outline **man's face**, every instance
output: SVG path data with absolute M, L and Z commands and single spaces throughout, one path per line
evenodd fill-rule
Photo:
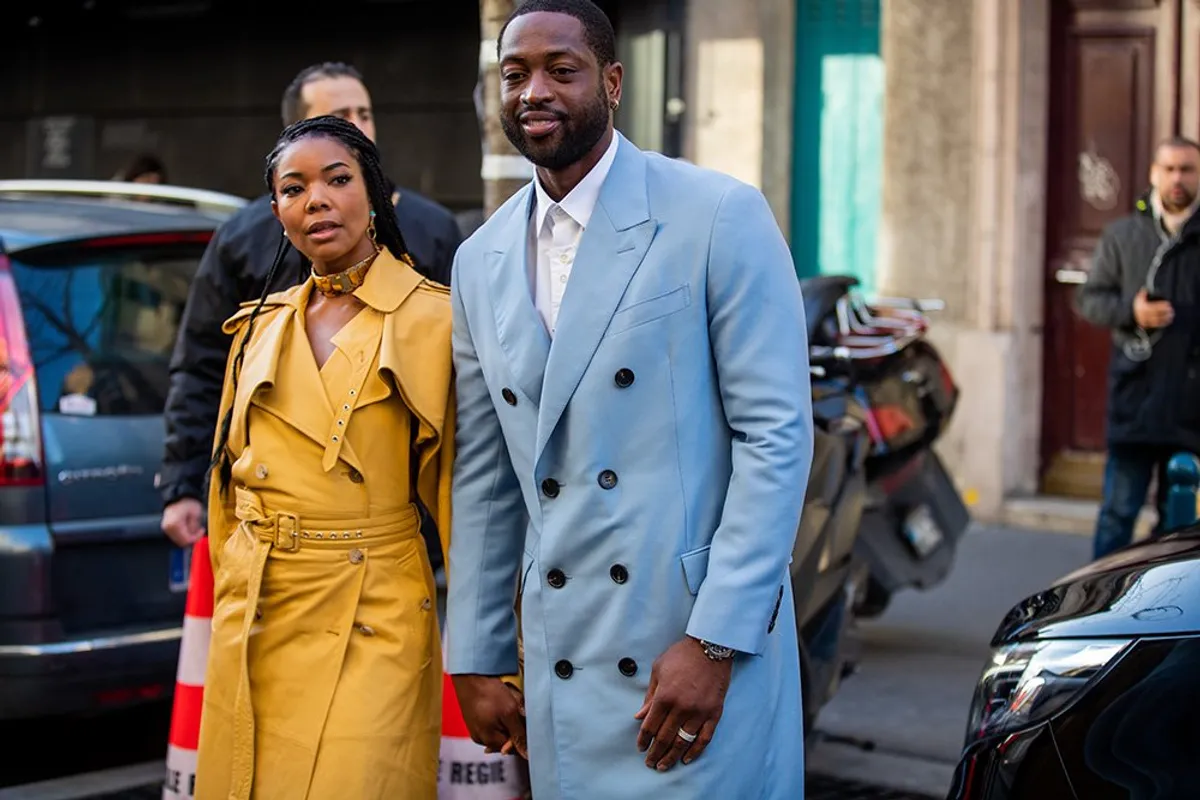
M 602 69 L 587 42 L 583 24 L 571 15 L 548 12 L 532 12 L 512 20 L 505 32 L 500 54 L 501 120 L 503 131 L 518 151 L 537 166 L 554 171 L 561 170 L 579 161 L 600 142 L 611 124 L 610 105 L 620 99 L 622 68 L 617 62 Z
M 329 115 L 337 116 L 350 122 L 357 127 L 374 143 L 376 133 L 370 96 L 362 82 L 352 77 L 334 77 L 317 79 L 304 85 L 301 91 L 301 101 L 306 111 L 307 118 Z
M 1151 171 L 1151 181 L 1167 211 L 1176 212 L 1181 211 L 1191 206 L 1200 188 L 1200 152 L 1189 146 L 1164 145 L 1157 151 Z

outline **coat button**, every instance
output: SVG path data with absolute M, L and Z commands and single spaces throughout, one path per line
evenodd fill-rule
M 364 482 L 364 478 L 361 472 L 354 468 L 349 469 L 348 477 L 352 483 L 360 484 Z
M 610 576 L 613 581 L 618 584 L 623 584 L 627 582 L 628 578 L 628 570 L 623 564 L 615 564 L 610 569 Z
M 622 368 L 615 373 L 614 380 L 616 385 L 620 388 L 627 388 L 633 384 L 635 379 L 635 375 L 633 371 L 627 368 Z
M 572 676 L 574 669 L 570 661 L 564 659 L 557 662 L 555 666 L 555 672 L 558 677 L 564 680 L 568 679 Z
M 351 564 L 358 564 L 362 562 L 364 558 L 363 552 L 360 549 L 356 548 L 349 552 L 348 557 Z
M 368 625 L 363 624 L 358 626 L 360 633 L 365 636 L 370 637 L 374 636 L 375 632 L 374 628 Z
M 559 483 L 555 479 L 547 478 L 541 484 L 542 491 L 546 497 L 553 498 L 557 497 L 559 493 L 560 487 Z
M 632 677 L 637 673 L 638 665 L 634 659 L 627 657 L 621 659 L 618 663 L 618 668 L 622 675 L 628 677 Z
M 510 388 L 506 387 L 502 389 L 501 394 L 506 403 L 511 406 L 515 406 L 517 403 L 517 398 L 514 392 Z
M 255 473 L 258 479 L 267 479 L 269 472 L 267 465 L 259 463 L 261 464 L 257 465 Z
M 598 474 L 598 482 L 602 489 L 609 490 L 615 488 L 618 482 L 618 476 L 613 470 L 604 470 Z
M 555 568 L 550 570 L 547 575 L 547 581 L 552 588 L 559 589 L 566 585 L 567 579 L 564 573 L 559 569 Z

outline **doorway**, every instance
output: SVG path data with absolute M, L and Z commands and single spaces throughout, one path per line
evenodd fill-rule
M 1102 488 L 1110 333 L 1085 322 L 1072 310 L 1073 295 L 1086 278 L 1095 245 L 1105 225 L 1129 213 L 1146 188 L 1154 143 L 1176 133 L 1195 136 L 1200 118 L 1200 9 L 1190 0 L 1053 0 L 1051 16 L 1050 88 L 1045 285 L 1044 386 L 1042 424 L 1042 490 L 1048 494 L 1098 499 Z

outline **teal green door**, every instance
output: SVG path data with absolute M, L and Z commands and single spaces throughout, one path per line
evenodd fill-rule
M 791 246 L 798 276 L 845 273 L 859 278 L 868 293 L 873 289 L 879 229 L 882 158 L 884 67 L 880 52 L 880 0 L 797 0 L 796 79 L 791 215 Z

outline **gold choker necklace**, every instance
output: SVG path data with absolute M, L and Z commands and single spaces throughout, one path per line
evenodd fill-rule
M 313 271 L 312 274 L 316 289 L 325 296 L 332 297 L 351 293 L 363 284 L 366 275 L 378 252 L 378 250 L 347 269 L 335 274 L 322 276 Z

